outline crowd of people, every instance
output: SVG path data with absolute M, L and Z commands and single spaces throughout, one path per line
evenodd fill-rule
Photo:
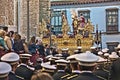
M 78 46 L 77 50 L 75 50 L 70 56 L 69 50 L 70 49 L 66 48 L 61 49 L 62 52 L 60 53 L 58 52 L 56 47 L 50 47 L 49 44 L 43 45 L 41 40 L 37 39 L 36 38 L 35 36 L 31 37 L 30 41 L 28 42 L 25 41 L 25 38 L 21 38 L 21 35 L 13 31 L 7 31 L 7 27 L 6 29 L 0 29 L 0 80 L 120 80 L 120 75 L 119 77 L 120 71 L 120 57 L 119 59 L 120 53 L 120 43 L 115 49 L 117 50 L 114 52 L 109 53 L 109 49 L 105 48 L 101 50 L 97 51 L 99 50 L 96 51 L 96 47 L 92 47 L 91 46 L 90 51 L 81 52 L 82 47 L 80 46 Z

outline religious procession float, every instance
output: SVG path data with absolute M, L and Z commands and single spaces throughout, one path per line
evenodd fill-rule
M 62 34 L 56 35 L 51 34 L 51 32 L 44 27 L 43 26 L 46 26 L 45 25 L 45 21 L 43 20 L 41 25 L 39 26 L 42 26 L 43 27 L 40 27 L 41 29 L 40 30 L 42 34 L 43 32 L 42 36 L 42 40 L 43 44 L 51 44 L 51 46 L 57 47 L 57 48 L 60 52 L 62 48 L 69 48 L 70 53 L 74 53 L 72 52 L 77 49 L 78 46 L 81 46 L 82 48 L 82 50 L 83 52 L 87 50 L 90 50 L 90 47 L 93 46 L 94 42 L 94 39 L 92 33 L 94 31 L 94 27 L 91 23 L 89 19 L 87 22 L 85 22 L 83 17 L 81 15 L 81 19 L 80 19 L 76 16 L 72 17 L 73 21 L 72 23 L 73 29 L 73 33 L 74 34 L 70 35 L 68 33 L 70 29 L 68 25 L 67 20 L 64 14 L 62 14 Z M 49 36 L 45 37 L 47 36 L 43 36 L 48 33 L 49 33 L 50 33 Z

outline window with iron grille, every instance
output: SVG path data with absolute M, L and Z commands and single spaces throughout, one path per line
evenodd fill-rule
M 54 11 L 52 12 L 51 25 L 54 26 L 54 30 L 53 30 L 55 34 L 63 33 L 61 32 L 62 24 L 62 12 L 64 12 L 66 16 L 66 11 L 65 10 L 63 11 Z
M 111 9 L 106 9 L 106 33 L 117 33 L 118 31 L 118 9 L 116 8 L 109 8 Z

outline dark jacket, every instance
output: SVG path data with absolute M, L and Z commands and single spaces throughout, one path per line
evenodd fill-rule
M 18 66 L 15 72 L 16 75 L 25 79 L 26 80 L 31 80 L 31 78 L 33 74 L 33 70 L 32 70 L 26 66 L 25 65 L 21 65 L 19 66 Z
M 120 58 L 118 59 L 112 63 L 110 74 L 112 74 L 110 76 L 110 80 L 120 80 Z
M 45 56 L 44 46 L 42 45 L 36 45 L 37 48 L 40 55 Z
M 84 72 L 82 73 L 80 73 L 79 76 L 71 80 L 101 80 L 92 73 Z
M 56 72 L 53 76 L 53 79 L 56 80 L 61 80 L 61 77 L 67 74 L 67 73 L 60 71 Z
M 9 76 L 9 80 L 23 80 L 25 79 L 18 76 L 16 76 L 16 74 L 12 72 L 10 72 L 8 76 Z
M 31 54 L 35 54 L 36 52 L 37 47 L 35 43 L 30 44 L 28 45 L 28 49 Z
M 14 41 L 13 47 L 14 51 L 20 53 L 18 52 L 23 51 L 24 53 L 24 48 L 22 40 L 16 40 L 18 41 Z
M 108 80 L 109 76 L 109 72 L 107 70 L 103 69 L 98 69 L 93 73 L 99 78 L 101 79 L 99 80 Z

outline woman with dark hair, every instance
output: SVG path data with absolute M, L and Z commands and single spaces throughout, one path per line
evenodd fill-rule
M 36 48 L 37 50 L 36 45 L 36 39 L 34 35 L 33 38 L 32 36 L 28 44 L 28 49 L 30 53 L 31 54 L 35 54 L 36 52 Z
M 19 54 L 24 53 L 25 49 L 24 51 L 24 45 L 21 39 L 21 35 L 20 34 L 16 34 L 14 40 L 13 48 L 15 52 Z
M 36 39 L 36 37 L 34 36 L 32 36 L 28 44 L 28 48 L 29 52 L 32 56 L 30 60 L 32 62 L 34 63 L 32 64 L 36 64 L 36 60 L 37 56 L 36 58 L 37 54 L 36 56 L 37 52 Z
M 40 56 L 39 57 L 43 58 L 44 61 L 45 59 L 45 53 L 44 46 L 41 40 L 37 39 L 36 41 L 37 53 L 39 54 L 36 54 Z

